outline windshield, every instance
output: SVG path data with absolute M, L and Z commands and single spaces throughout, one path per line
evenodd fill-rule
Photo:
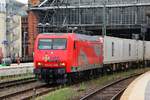
M 41 50 L 62 50 L 66 49 L 66 45 L 67 41 L 66 39 L 39 39 L 38 48 Z

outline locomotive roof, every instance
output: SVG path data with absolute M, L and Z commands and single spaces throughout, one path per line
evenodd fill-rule
M 98 41 L 99 40 L 101 36 L 92 36 L 83 34 L 73 33 L 44 33 L 39 35 L 59 35 L 57 36 L 62 35 L 68 35 L 66 34 L 71 35 L 73 35 L 77 38 L 75 39 L 83 40 L 94 41 Z
M 76 34 L 77 39 L 85 40 L 92 41 L 96 41 L 100 39 L 100 36 L 92 36 L 81 34 Z

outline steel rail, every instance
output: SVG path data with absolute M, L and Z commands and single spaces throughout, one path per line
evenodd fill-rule
M 133 78 L 133 80 L 140 75 L 144 73 L 139 73 L 141 74 L 134 74 L 128 77 L 118 80 L 107 85 L 92 92 L 91 92 L 80 99 L 81 100 L 93 100 L 89 98 L 91 98 L 94 97 L 99 94 L 104 92 L 106 96 L 106 93 L 108 96 L 107 92 L 110 92 L 105 89 L 114 88 L 113 86 L 117 85 L 122 82 L 124 82 L 128 80 Z M 117 93 L 113 92 L 111 92 L 111 96 L 112 94 L 111 99 L 114 100 L 113 98 L 117 98 L 121 93 L 122 92 L 124 92 L 122 91 L 126 89 L 125 88 L 129 85 L 127 84 L 124 85 L 128 85 L 127 86 L 120 88 L 118 87 L 119 90 L 117 90 Z
M 14 80 L 2 82 L 0 84 L 0 90 L 5 89 L 3 88 L 8 88 L 13 86 L 25 84 L 29 83 L 34 82 L 36 81 L 34 77 L 28 77 L 30 78 L 25 78 L 17 80 Z

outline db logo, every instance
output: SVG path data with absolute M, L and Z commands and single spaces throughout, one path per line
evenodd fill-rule
M 54 52 L 50 52 L 50 54 L 54 54 Z

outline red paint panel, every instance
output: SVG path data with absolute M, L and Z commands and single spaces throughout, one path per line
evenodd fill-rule
M 77 49 L 78 55 L 77 53 L 78 57 L 77 60 L 78 58 L 78 64 L 79 66 L 83 65 L 92 64 L 102 64 L 102 58 L 103 54 L 102 56 L 102 50 L 101 46 L 102 44 L 101 43 L 97 41 L 98 42 L 92 42 L 82 41 L 78 41 L 77 44 Z M 94 49 L 97 48 L 97 50 Z
M 65 63 L 66 72 L 70 73 L 72 67 L 80 67 L 88 64 L 89 65 L 98 64 L 102 64 L 103 62 L 103 55 L 102 50 L 103 45 L 100 40 L 92 41 L 85 40 L 79 39 L 77 38 L 76 34 L 72 34 L 66 33 L 68 34 L 58 35 L 54 34 L 54 35 L 43 34 L 39 34 L 35 42 L 34 51 L 34 60 L 35 68 L 36 68 L 40 67 L 37 65 L 39 61 L 40 62 L 42 63 L 42 67 L 51 68 L 58 68 L 63 66 L 59 66 L 59 63 Z M 38 40 L 42 38 L 48 38 L 52 39 L 59 38 L 63 38 L 67 39 L 67 46 L 66 50 L 38 50 Z M 57 58 L 56 62 L 51 60 L 48 62 L 44 60 L 46 56 L 50 58 Z

